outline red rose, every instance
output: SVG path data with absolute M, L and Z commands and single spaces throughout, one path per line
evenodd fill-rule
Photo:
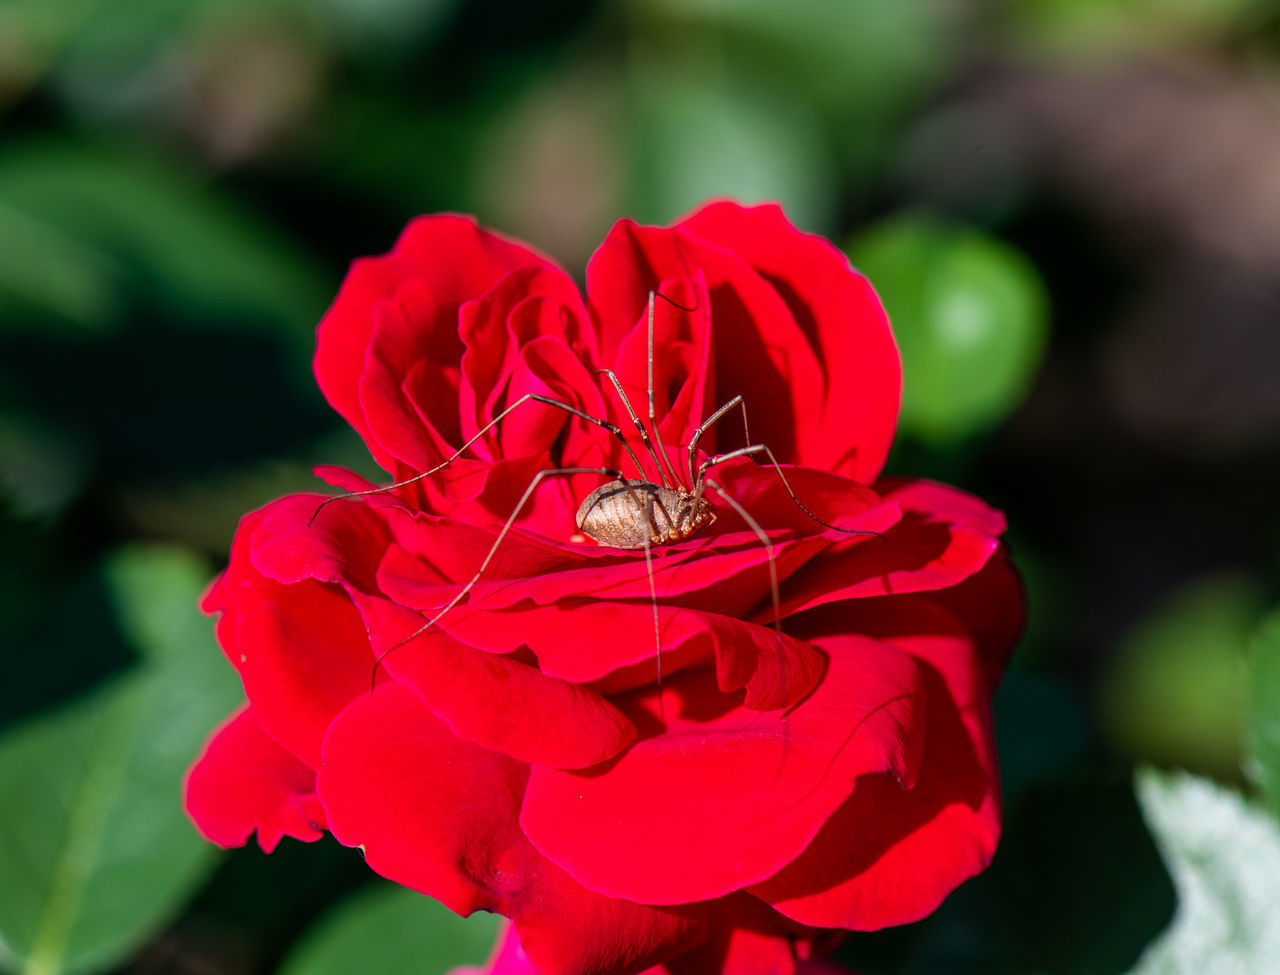
M 975 498 L 933 482 L 877 481 L 895 426 L 900 376 L 894 340 L 872 288 L 827 241 L 798 232 L 777 207 L 720 202 L 666 229 L 619 222 L 588 265 L 586 298 L 551 260 L 453 215 L 415 220 L 387 256 L 357 261 L 320 326 L 315 368 L 323 392 L 397 481 L 439 465 L 482 431 L 463 457 L 409 486 L 318 506 L 318 496 L 288 496 L 244 517 L 227 567 L 205 598 L 227 657 L 242 677 L 249 703 L 215 734 L 188 776 L 187 808 L 202 833 L 221 845 L 243 844 L 254 829 L 267 851 L 284 835 L 360 845 L 372 869 L 464 913 L 485 909 L 509 916 L 531 961 L 542 973 L 635 972 L 660 963 L 671 973 L 789 971 L 838 929 L 870 929 L 919 919 L 990 860 L 1000 830 L 989 699 L 1021 622 L 1021 590 L 998 541 L 1003 517 Z M 464 591 L 537 472 L 553 468 L 615 469 L 639 477 L 618 437 L 573 413 L 530 399 L 486 432 L 486 424 L 529 393 L 618 425 L 654 483 L 661 478 L 603 369 L 612 369 L 646 421 L 649 292 L 663 296 L 654 305 L 656 411 L 669 462 L 688 480 L 685 446 L 702 420 L 737 393 L 746 397 L 751 443 L 769 445 L 812 520 L 759 452 L 712 467 L 716 522 L 688 539 L 651 550 L 661 638 L 661 690 L 646 552 L 605 547 L 580 536 L 574 514 L 605 474 L 543 477 L 477 583 L 432 627 L 385 657 L 370 692 L 375 657 L 414 633 Z M 746 445 L 737 410 L 708 429 L 692 462 Z M 346 471 L 322 472 L 346 491 L 370 487 Z M 773 630 L 772 569 L 780 583 L 781 636 Z M 765 547 L 739 508 L 769 537 Z

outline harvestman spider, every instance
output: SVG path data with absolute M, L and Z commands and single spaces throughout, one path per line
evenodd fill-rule
M 807 517 L 826 528 L 847 533 L 883 537 L 878 531 L 841 528 L 819 518 L 800 501 L 768 445 L 750 443 L 745 402 L 741 394 L 735 395 L 702 422 L 686 444 L 688 486 L 682 483 L 667 453 L 656 420 L 654 385 L 654 311 L 657 298 L 688 314 L 698 311 L 700 303 L 688 308 L 657 291 L 649 291 L 647 307 L 647 392 L 650 435 L 612 369 L 596 370 L 611 382 L 660 478 L 661 485 L 649 481 L 640 459 L 617 425 L 540 394 L 527 393 L 508 406 L 443 462 L 417 475 L 386 486 L 341 494 L 321 502 L 307 524 L 311 524 L 327 504 L 338 500 L 395 490 L 429 477 L 460 458 L 465 451 L 526 402 L 535 401 L 560 409 L 603 429 L 616 438 L 640 476 L 634 479 L 613 468 L 572 467 L 552 468 L 538 472 L 530 482 L 470 581 L 417 630 L 388 647 L 376 657 L 371 675 L 371 692 L 376 685 L 377 668 L 390 653 L 417 638 L 434 626 L 474 589 L 529 499 L 547 476 L 594 474 L 614 478 L 584 498 L 575 517 L 578 529 L 601 545 L 622 550 L 644 549 L 653 612 L 658 690 L 661 705 L 661 633 L 651 548 L 687 539 L 716 520 L 713 503 L 703 495 L 711 487 L 745 522 L 767 552 L 775 631 L 781 634 L 779 583 L 772 542 L 758 522 L 706 472 L 737 457 L 762 454 L 777 473 L 791 499 Z M 694 469 L 696 445 L 709 428 L 736 407 L 741 407 L 746 446 L 710 456 Z

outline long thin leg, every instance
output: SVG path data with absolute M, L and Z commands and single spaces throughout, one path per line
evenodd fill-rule
M 726 492 L 721 485 L 711 479 L 706 479 L 705 483 L 715 490 L 735 511 L 744 520 L 767 550 L 773 608 L 773 626 L 780 635 L 782 631 L 780 613 L 780 593 L 773 545 L 761 526 L 743 507 L 739 502 Z
M 660 719 L 665 720 L 665 715 L 662 694 L 661 637 L 656 585 L 652 563 L 651 538 L 648 532 L 645 536 L 644 549 L 646 568 L 651 595 L 651 603 L 653 611 L 656 669 L 656 684 Z M 655 492 L 649 489 L 646 493 L 644 512 L 644 524 L 651 530 L 654 526 L 653 517 Z
M 672 482 L 678 483 L 678 478 L 670 464 L 661 437 L 656 418 L 654 380 L 654 318 L 655 300 L 659 293 L 652 290 L 649 294 L 647 313 L 648 317 L 647 326 L 648 341 L 647 348 L 647 387 L 649 422 L 656 440 L 661 460 L 665 462 L 670 474 Z M 682 307 L 664 296 L 661 296 L 676 308 Z
M 744 435 L 747 443 L 750 444 L 746 406 L 741 394 L 735 396 L 710 415 L 699 427 L 691 437 L 687 446 L 687 455 L 690 490 L 697 484 L 693 463 L 693 459 L 698 442 L 707 429 L 720 419 L 736 405 L 741 405 L 744 428 Z
M 610 369 L 599 369 L 596 373 L 605 375 L 609 378 L 635 426 L 638 431 L 644 445 L 655 466 L 664 485 L 669 488 L 673 486 L 669 480 L 650 439 L 648 432 L 640 420 L 614 371 Z
M 462 454 L 502 420 L 528 401 L 532 400 L 561 409 L 602 428 L 607 430 L 617 438 L 635 466 L 642 482 L 648 478 L 636 454 L 627 442 L 620 429 L 615 424 L 592 416 L 568 404 L 537 394 L 529 393 L 521 397 L 492 419 L 448 458 L 431 469 L 392 484 L 364 490 L 344 493 L 324 500 L 316 509 L 309 520 L 308 525 L 312 524 L 323 508 L 334 501 L 391 491 L 417 482 L 437 472 L 460 458 Z
M 738 457 L 762 452 L 768 459 L 795 504 L 811 519 L 827 528 L 849 534 L 868 534 L 883 538 L 882 533 L 872 530 L 862 530 L 843 528 L 829 523 L 817 516 L 801 502 L 785 476 L 779 463 L 768 446 L 763 444 L 757 444 L 744 447 L 708 458 L 698 469 L 695 481 L 696 487 L 694 494 L 696 503 L 701 498 L 704 483 L 712 483 L 705 479 L 705 472 L 712 467 Z
M 472 578 L 455 596 L 428 621 L 412 633 L 398 641 L 377 656 L 371 675 L 371 693 L 376 685 L 376 676 L 379 665 L 393 651 L 417 638 L 437 623 L 444 615 L 461 601 L 476 585 L 523 508 L 544 477 L 556 475 L 594 473 L 623 480 L 627 486 L 631 484 L 620 471 L 604 468 L 560 468 L 541 471 L 534 476 Z

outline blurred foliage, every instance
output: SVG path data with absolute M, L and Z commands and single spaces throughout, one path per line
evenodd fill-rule
M 1014 36 L 1038 49 L 1056 53 L 1097 56 L 1113 48 L 1150 46 L 1153 42 L 1164 44 L 1222 34 L 1259 24 L 1275 9 L 1269 0 L 1003 0 Z
M 1246 646 L 1262 609 L 1262 595 L 1252 578 L 1233 575 L 1207 578 L 1178 591 L 1144 618 L 1117 648 L 1101 690 L 1102 726 L 1120 749 L 1136 758 L 1175 764 L 1230 779 L 1239 773 L 1244 721 Z
M 842 956 L 864 973 L 1169 973 L 1266 963 L 1276 916 L 1274 834 L 1251 797 L 1177 774 L 1128 772 L 1135 761 L 1194 771 L 1280 802 L 1280 639 L 1264 608 L 1280 602 L 1280 405 L 1274 323 L 1280 311 L 1280 143 L 1274 137 L 1280 9 L 1275 0 L 799 0 L 629 0 L 625 2 L 460 0 L 0 0 L 0 551 L 0 642 L 7 650 L 0 708 L 0 968 L 40 975 L 63 971 L 234 973 L 424 970 L 482 957 L 493 919 L 461 922 L 424 898 L 371 884 L 360 857 L 329 842 L 218 854 L 196 838 L 179 810 L 181 770 L 239 695 L 194 600 L 227 547 L 237 516 L 284 492 L 320 489 L 309 467 L 336 461 L 378 478 L 358 440 L 324 404 L 309 373 L 313 328 L 350 259 L 386 250 L 413 212 L 459 209 L 549 251 L 576 274 L 617 216 L 663 223 L 713 195 L 779 199 L 797 224 L 842 242 L 880 291 L 899 338 L 905 368 L 903 410 L 890 472 L 948 479 L 1006 509 L 1033 603 L 1026 639 L 994 703 L 1006 795 L 1006 840 L 992 867 L 918 925 L 848 938 Z
M 1248 728 L 1246 740 L 1248 759 L 1246 770 L 1259 785 L 1275 813 L 1280 816 L 1280 611 L 1273 610 L 1254 631 L 1250 644 L 1250 671 L 1248 713 Z
M 854 265 L 875 284 L 892 322 L 903 362 L 904 379 L 900 424 L 902 431 L 939 446 L 950 445 L 995 426 L 1023 399 L 1037 369 L 1047 336 L 1047 299 L 1034 267 L 1013 248 L 981 233 L 920 215 L 904 215 L 861 232 L 849 248 Z
M 1200 580 L 1172 594 L 1162 605 L 1155 608 L 1118 646 L 1101 691 L 1102 725 L 1117 746 L 1132 757 L 1173 764 L 1230 779 L 1240 770 L 1245 714 L 1248 640 L 1263 607 L 1257 582 L 1245 576 L 1231 575 Z
M 821 129 L 810 103 L 783 91 L 725 77 L 722 72 L 675 69 L 663 60 L 638 67 L 634 73 L 635 124 L 629 136 L 635 219 L 656 223 L 688 211 L 707 198 L 726 195 L 743 199 L 777 198 L 793 220 L 806 227 L 828 230 L 831 216 L 824 211 L 832 197 L 836 181 L 822 143 Z
M 0 306 L 0 320 L 11 325 L 61 319 L 86 329 L 116 325 L 131 279 L 146 278 L 148 299 L 157 302 L 176 325 L 194 308 L 225 325 L 256 329 L 272 324 L 295 343 L 290 353 L 302 359 L 311 345 L 311 330 L 324 306 L 324 284 L 304 259 L 292 252 L 291 245 L 181 171 L 154 160 L 75 141 L 38 144 L 7 143 L 0 158 L 0 239 L 10 240 L 1 286 L 50 316 L 25 316 Z

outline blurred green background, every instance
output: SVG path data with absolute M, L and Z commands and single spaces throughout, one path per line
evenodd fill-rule
M 895 323 L 907 370 L 901 434 L 889 471 L 953 481 L 1004 508 L 1031 595 L 1030 630 L 995 703 L 1006 792 L 1006 839 L 993 867 L 918 925 L 848 939 L 839 957 L 866 973 L 1238 973 L 1274 971 L 1280 946 L 1280 325 L 1280 5 L 1270 0 L 662 0 L 627 2 L 477 0 L 0 0 L 0 859 L 0 970 L 18 973 L 430 973 L 485 956 L 494 921 L 460 922 L 429 901 L 376 882 L 355 853 L 330 842 L 222 854 L 197 839 L 178 807 L 181 771 L 239 692 L 194 601 L 224 558 L 238 515 L 286 491 L 314 488 L 313 462 L 345 463 L 372 473 L 359 443 L 323 402 L 309 374 L 314 326 L 353 257 L 385 251 L 413 213 L 460 210 L 553 253 L 575 273 L 618 215 L 665 223 L 712 194 L 782 201 L 796 223 L 840 242 L 881 291 Z

